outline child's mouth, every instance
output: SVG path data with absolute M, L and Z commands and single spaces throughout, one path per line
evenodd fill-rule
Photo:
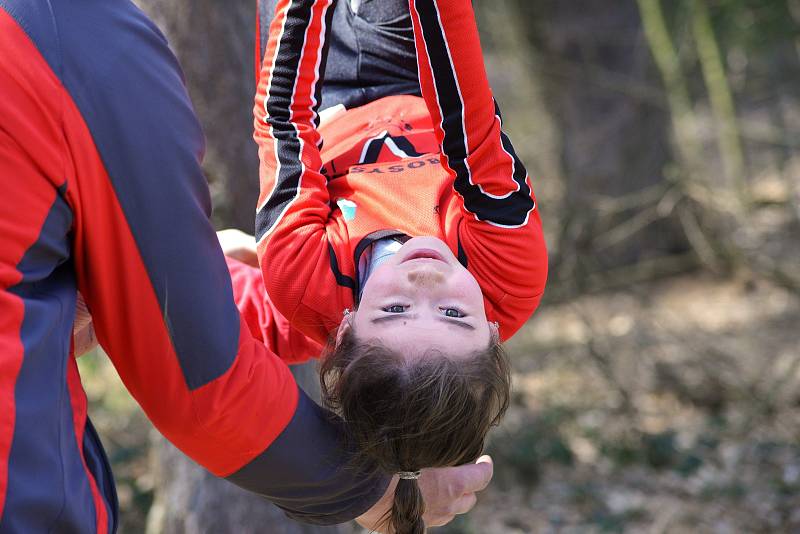
M 401 263 L 404 263 L 412 260 L 427 259 L 439 261 L 447 263 L 446 262 L 443 256 L 438 252 L 432 249 L 417 249 L 404 258 Z

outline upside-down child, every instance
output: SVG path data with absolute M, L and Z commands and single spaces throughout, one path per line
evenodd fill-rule
M 321 0 L 279 0 L 276 5 L 261 68 L 255 106 L 255 138 L 259 146 L 261 189 L 256 221 L 257 251 L 268 299 L 297 330 L 327 347 L 322 355 L 321 375 L 324 401 L 348 421 L 355 444 L 385 472 L 399 475 L 391 521 L 395 532 L 422 532 L 422 506 L 416 479 L 421 468 L 463 464 L 479 457 L 489 427 L 497 423 L 509 402 L 509 369 L 499 343 L 513 335 L 536 309 L 544 289 L 547 267 L 546 251 L 530 178 L 506 135 L 487 80 L 471 0 L 410 0 L 365 2 Z M 266 299 L 264 294 L 243 288 L 253 274 L 234 262 L 230 263 L 240 302 L 254 313 Z M 319 105 L 340 110 L 319 126 Z

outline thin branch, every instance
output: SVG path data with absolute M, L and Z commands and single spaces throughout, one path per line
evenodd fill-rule
M 627 287 L 638 283 L 647 282 L 666 277 L 681 274 L 694 270 L 699 267 L 697 254 L 693 253 L 678 255 L 671 255 L 641 260 L 635 264 L 599 273 L 591 274 L 585 277 L 584 283 L 591 291 L 610 290 Z
M 654 206 L 647 209 L 642 210 L 633 216 L 628 218 L 607 232 L 595 238 L 595 245 L 601 250 L 619 244 L 655 222 L 663 218 Z
M 675 147 L 683 165 L 690 176 L 694 176 L 700 167 L 702 159 L 697 145 L 696 122 L 692 112 L 692 106 L 687 82 L 681 68 L 680 57 L 668 31 L 660 0 L 637 0 L 646 38 L 651 52 L 662 77 L 667 93 L 667 98 L 673 127 Z
M 717 40 L 712 27 L 706 0 L 695 0 L 692 4 L 692 24 L 694 39 L 698 50 L 700 63 L 710 100 L 715 121 L 719 130 L 717 137 L 719 151 L 729 179 L 738 191 L 740 201 L 745 209 L 749 202 L 744 153 L 737 123 L 736 111 L 732 91 L 725 70 Z
M 610 387 L 616 391 L 621 401 L 619 408 L 622 413 L 629 414 L 635 414 L 638 412 L 632 398 L 631 394 L 620 382 L 614 370 L 613 359 L 609 352 L 600 348 L 597 340 L 601 338 L 600 333 L 595 329 L 590 317 L 583 308 L 577 305 L 571 307 L 589 332 L 589 340 L 586 345 L 590 359 Z
M 665 195 L 671 185 L 661 182 L 652 186 L 621 196 L 615 197 L 611 197 L 603 195 L 591 195 L 589 198 L 596 210 L 602 215 L 616 215 L 636 208 L 640 208 L 660 201 Z
M 716 273 L 722 272 L 722 268 L 718 259 L 718 255 L 714 248 L 706 237 L 700 225 L 694 212 L 687 205 L 681 205 L 678 210 L 678 215 L 686 236 L 702 263 L 707 266 L 710 270 Z

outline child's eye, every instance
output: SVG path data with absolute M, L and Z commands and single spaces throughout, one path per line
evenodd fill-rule
M 383 308 L 383 311 L 390 313 L 401 313 L 405 312 L 406 306 L 402 305 L 392 305 Z
M 442 312 L 443 311 L 445 316 L 455 318 L 462 318 L 466 316 L 466 315 L 459 310 L 455 308 L 441 308 Z

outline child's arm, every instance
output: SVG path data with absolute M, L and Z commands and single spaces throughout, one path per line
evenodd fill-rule
M 352 289 L 337 285 L 335 244 L 347 242 L 345 230 L 329 222 L 330 209 L 326 178 L 321 174 L 320 136 L 316 128 L 317 115 L 326 44 L 331 24 L 332 0 L 279 0 L 271 27 L 258 86 L 255 105 L 255 139 L 259 146 L 261 191 L 256 218 L 256 235 L 259 259 L 267 291 L 276 306 L 293 325 L 320 342 L 337 326 L 343 309 L 353 306 Z M 339 254 L 343 261 L 349 261 L 349 254 Z M 304 298 L 313 299 L 312 304 L 304 303 Z
M 490 320 L 500 321 L 502 339 L 510 337 L 534 311 L 543 293 L 547 270 L 547 257 L 539 216 L 527 171 L 515 153 L 508 137 L 502 132 L 500 114 L 488 83 L 471 0 L 409 0 L 416 41 L 422 92 L 432 118 L 442 154 L 442 164 L 454 178 L 454 187 L 462 202 L 463 218 L 447 231 L 448 241 L 459 246 L 465 253 L 469 269 L 480 282 L 487 301 Z
M 235 302 L 253 337 L 261 342 L 288 364 L 302 363 L 310 359 L 319 357 L 322 351 L 322 346 L 295 329 L 275 307 L 265 289 L 260 269 L 252 267 L 233 258 L 225 257 L 230 272 Z
M 256 268 L 230 256 L 226 256 L 226 262 L 230 273 L 234 299 L 242 318 L 246 323 L 254 339 L 262 343 L 272 352 L 289 364 L 295 364 L 319 357 L 322 351 L 322 346 L 295 329 L 277 310 L 265 290 L 260 269 Z M 74 328 L 74 353 L 76 357 L 83 355 L 97 346 L 93 322 L 82 295 L 78 294 L 77 307 Z

